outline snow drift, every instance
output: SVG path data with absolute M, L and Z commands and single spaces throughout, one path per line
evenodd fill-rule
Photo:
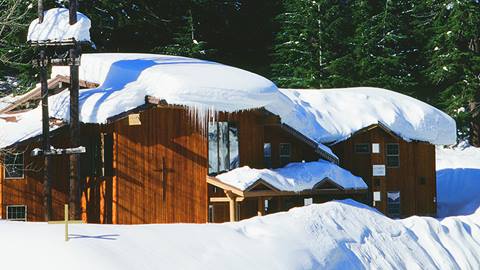
M 320 143 L 327 143 L 338 142 L 349 138 L 353 133 L 371 125 L 381 123 L 403 138 L 408 141 L 415 140 L 429 142 L 433 144 L 447 145 L 456 143 L 456 123 L 451 117 L 439 110 L 425 103 L 411 97 L 395 92 L 383 89 L 367 87 L 356 88 L 311 90 L 279 89 L 282 93 L 289 97 L 294 104 L 295 110 L 288 112 L 279 107 L 267 107 L 273 112 L 280 115 L 286 123 Z
M 455 148 L 443 148 L 437 147 L 436 152 L 437 181 L 438 215 L 440 217 L 459 215 L 466 215 L 475 212 L 480 206 L 480 149 L 468 145 L 463 143 Z
M 311 189 L 316 185 L 327 179 L 347 190 L 352 189 L 368 189 L 362 178 L 355 176 L 348 171 L 328 161 L 320 160 L 320 161 L 301 163 L 291 163 L 282 168 L 276 169 L 254 169 L 247 166 L 241 167 L 216 176 L 216 178 L 223 182 L 239 189 L 243 191 L 255 184 L 258 180 L 262 180 L 266 182 L 281 191 L 293 191 L 298 192 Z
M 348 200 L 292 209 L 292 211 L 254 218 L 236 223 L 196 225 L 181 224 L 128 226 L 124 225 L 72 225 L 70 229 L 71 241 L 63 242 L 63 226 L 38 223 L 0 222 L 0 239 L 9 245 L 0 245 L 0 252 L 6 259 L 3 267 L 19 269 L 61 269 L 67 265 L 71 269 L 129 270 L 134 269 L 339 269 L 480 269 L 480 213 L 469 216 L 450 218 L 440 221 L 430 218 L 415 217 L 403 220 L 393 220 L 362 204 Z
M 65 8 L 54 8 L 44 12 L 44 19 L 42 23 L 38 23 L 38 18 L 31 22 L 28 30 L 27 41 L 34 42 L 45 41 L 56 42 L 65 41 L 73 39 L 77 41 L 90 41 L 90 35 L 89 31 L 91 26 L 91 22 L 89 18 L 80 12 L 77 12 L 77 23 L 70 25 L 69 22 L 69 10 Z

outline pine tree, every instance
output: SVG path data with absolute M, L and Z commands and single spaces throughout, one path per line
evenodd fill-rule
M 277 34 L 276 43 L 274 50 L 274 63 L 272 67 L 274 79 L 280 86 L 287 87 L 317 88 L 326 87 L 345 86 L 351 84 L 351 73 L 352 59 L 349 53 L 351 34 L 351 14 L 348 3 L 344 1 L 320 0 L 316 1 L 298 0 L 285 0 L 283 4 L 284 12 L 277 17 L 280 24 L 280 30 Z
M 355 10 L 354 17 L 356 24 L 354 59 L 356 64 L 355 67 L 358 73 L 357 83 L 367 86 L 372 86 L 390 89 L 405 93 L 413 94 L 418 90 L 417 74 L 420 73 L 417 61 L 420 44 L 415 43 L 413 9 L 415 0 L 400 0 L 398 1 L 386 0 L 384 1 L 356 1 L 353 9 Z
M 166 54 L 171 55 L 175 55 L 198 58 L 207 58 L 209 54 L 213 52 L 213 50 L 207 48 L 207 43 L 203 41 L 199 41 L 196 32 L 195 24 L 191 9 L 187 11 L 187 15 L 182 17 L 183 23 L 179 29 L 174 35 L 173 39 L 173 43 L 165 46 L 161 46 L 153 49 L 153 52 Z
M 480 83 L 480 3 L 469 0 L 464 1 L 431 1 L 431 8 L 435 11 L 432 23 L 433 33 L 428 48 L 431 53 L 429 60 L 429 67 L 426 72 L 433 86 L 438 90 L 440 106 L 456 119 L 460 138 L 468 137 L 473 131 L 474 143 L 478 143 L 478 111 Z
M 26 39 L 28 26 L 34 15 L 34 6 L 27 1 L 19 0 L 4 0 L 0 2 L 0 81 L 5 76 L 14 76 L 21 81 L 20 87 L 16 87 L 12 90 L 21 92 L 33 83 L 33 73 L 29 61 L 32 58 L 33 52 L 26 43 Z

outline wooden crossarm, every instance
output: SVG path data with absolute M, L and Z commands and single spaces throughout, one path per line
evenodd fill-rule
M 83 224 L 85 223 L 81 220 L 68 220 L 68 224 Z M 63 220 L 61 221 L 48 221 L 48 224 L 63 224 L 67 223 Z

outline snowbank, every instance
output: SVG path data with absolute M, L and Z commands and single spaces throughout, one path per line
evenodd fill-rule
M 217 63 L 184 57 L 148 54 L 84 54 L 81 59 L 80 74 L 80 79 L 101 84 L 98 88 L 80 91 L 81 121 L 87 123 L 105 123 L 108 118 L 144 104 L 146 95 L 164 99 L 170 104 L 186 105 L 201 110 L 235 111 L 262 107 L 272 102 L 279 102 L 285 105 L 289 102 L 278 90 L 272 82 L 256 74 L 236 68 Z M 66 92 L 52 103 L 57 118 L 68 119 L 68 93 Z M 53 67 L 52 76 L 60 75 L 69 75 L 69 67 Z
M 281 191 L 292 191 L 299 192 L 305 190 L 313 189 L 316 184 L 320 183 L 326 179 L 328 179 L 345 189 L 366 189 L 368 188 L 362 178 L 355 176 L 348 171 L 343 169 L 336 165 L 327 161 L 321 160 L 320 161 L 303 163 L 293 163 L 289 164 L 283 168 L 275 169 L 253 169 L 247 166 L 241 167 L 225 173 L 216 176 L 216 178 L 225 183 L 235 187 L 243 191 L 252 186 L 256 181 L 261 180 L 266 182 Z
M 64 8 L 54 8 L 44 12 L 44 21 L 40 24 L 38 23 L 38 19 L 33 20 L 28 28 L 27 41 L 37 42 L 38 41 L 54 41 L 52 42 L 65 41 L 73 39 L 77 41 L 90 41 L 90 35 L 89 30 L 91 26 L 91 22 L 89 18 L 80 12 L 77 12 L 77 23 L 70 25 L 69 22 L 69 10 Z
M 337 142 L 347 139 L 355 132 L 373 124 L 382 123 L 394 132 L 408 141 L 413 140 L 425 141 L 433 144 L 448 145 L 456 143 L 456 125 L 453 119 L 441 111 L 427 104 L 408 96 L 384 89 L 367 87 L 357 88 L 310 90 L 280 89 L 282 93 L 289 97 L 295 105 L 295 110 L 287 111 L 277 106 L 267 107 L 273 112 L 280 115 L 284 122 L 317 141 L 323 143 Z
M 0 252 L 6 259 L 2 267 L 16 269 L 63 269 L 67 264 L 69 269 L 100 269 L 104 270 L 159 269 L 309 269 L 480 269 L 480 215 L 451 218 L 440 221 L 430 218 L 415 217 L 404 220 L 391 220 L 367 206 L 349 200 L 293 209 L 288 212 L 254 218 L 236 223 L 196 225 L 181 224 L 126 226 L 116 225 L 71 225 L 70 230 L 71 241 L 63 242 L 63 226 L 40 223 L 30 223 L 0 222 L 0 238 L 5 244 L 0 246 Z
M 480 149 L 464 144 L 454 148 L 443 148 L 437 147 L 436 152 L 437 186 L 438 216 L 441 217 L 470 214 L 476 211 L 480 206 Z

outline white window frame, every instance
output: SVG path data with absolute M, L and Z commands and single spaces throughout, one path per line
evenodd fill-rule
M 7 205 L 6 208 L 6 220 L 13 221 L 22 221 L 26 222 L 27 221 L 28 213 L 28 209 L 27 205 Z M 25 218 L 23 219 L 9 219 L 8 217 L 9 212 L 9 208 L 11 208 L 12 207 L 24 207 L 25 209 Z
M 9 153 L 5 154 L 8 155 L 8 154 L 15 155 L 21 155 L 22 157 L 22 168 L 21 173 L 22 171 L 22 176 L 20 177 L 7 177 L 7 165 L 5 162 L 5 155 L 4 158 L 3 171 L 5 179 L 6 180 L 18 180 L 25 179 L 25 162 L 24 153 L 15 153 L 13 154 Z M 13 165 L 15 165 L 14 163 Z

